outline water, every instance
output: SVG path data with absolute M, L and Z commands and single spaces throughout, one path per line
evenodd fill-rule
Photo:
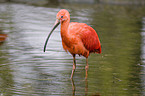
M 8 34 L 8 38 L 4 43 L 0 45 L 0 92 L 1 96 L 60 96 L 65 96 L 78 95 L 82 96 L 86 95 L 91 96 L 91 95 L 98 96 L 145 96 L 145 77 L 144 79 L 145 72 L 145 68 L 144 43 L 144 39 L 142 39 L 144 36 L 144 28 L 145 8 L 140 6 L 136 6 L 96 5 L 76 5 L 78 4 L 70 5 L 66 4 L 58 6 L 48 7 L 33 6 L 21 4 L 7 3 L 0 4 L 0 29 L 2 33 Z M 45 40 L 55 21 L 56 13 L 62 8 L 68 9 L 71 15 L 71 21 L 76 22 L 82 22 L 86 23 L 94 28 L 97 32 L 100 38 L 102 46 L 102 54 L 91 54 L 89 58 L 89 67 L 88 78 L 89 79 L 85 80 L 85 58 L 77 56 L 77 68 L 72 81 L 70 78 L 72 67 L 72 56 L 64 51 L 61 44 L 60 31 L 59 33 L 60 27 L 55 30 L 52 35 L 48 43 L 47 50 L 44 54 L 43 48 Z

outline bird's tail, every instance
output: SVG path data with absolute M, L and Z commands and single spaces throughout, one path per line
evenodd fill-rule
M 97 49 L 95 49 L 95 52 L 101 54 L 101 46 Z

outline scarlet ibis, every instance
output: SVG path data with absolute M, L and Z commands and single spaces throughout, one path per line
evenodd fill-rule
M 56 20 L 54 26 L 50 32 L 46 40 L 44 47 L 44 51 L 45 53 L 47 43 L 49 39 L 50 36 L 55 29 L 60 23 L 61 25 L 61 35 L 62 43 L 63 47 L 66 52 L 68 51 L 72 54 L 73 58 L 73 67 L 72 71 L 71 78 L 73 78 L 73 75 L 76 68 L 76 62 L 75 58 L 76 54 L 81 55 L 85 57 L 86 57 L 86 68 L 85 66 L 86 71 L 86 75 L 87 75 L 88 65 L 88 57 L 90 53 L 101 53 L 101 46 L 99 38 L 95 30 L 91 27 L 84 23 L 72 22 L 70 24 L 70 16 L 69 12 L 65 9 L 61 9 L 57 14 L 56 16 Z

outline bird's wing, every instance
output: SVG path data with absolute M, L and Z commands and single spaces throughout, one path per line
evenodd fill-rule
M 73 22 L 71 23 L 70 24 L 70 28 L 71 26 L 70 30 L 70 34 L 72 34 L 76 36 L 81 39 L 86 49 L 90 51 L 90 52 L 94 52 L 101 53 L 101 46 L 98 35 L 97 34 L 95 30 L 91 27 L 84 23 L 81 23 Z

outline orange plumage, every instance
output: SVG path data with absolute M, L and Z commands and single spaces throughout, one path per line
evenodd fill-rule
M 69 37 L 69 38 L 64 37 L 63 35 L 65 32 L 63 34 L 63 31 L 61 31 L 62 37 L 62 41 L 63 47 L 64 49 L 69 51 L 72 54 L 77 54 L 82 55 L 86 57 L 88 57 L 91 52 L 101 53 L 101 47 L 99 39 L 97 34 L 93 28 L 89 26 L 84 23 L 71 22 L 68 27 L 70 27 L 65 31 L 68 31 Z
M 76 54 L 81 55 L 85 57 L 86 57 L 86 71 L 88 68 L 88 57 L 91 52 L 97 53 L 101 53 L 101 45 L 97 34 L 95 30 L 91 27 L 84 23 L 72 22 L 70 24 L 70 15 L 68 11 L 64 9 L 63 9 L 58 12 L 56 17 L 57 19 L 55 23 L 54 27 L 50 33 L 47 39 L 44 47 L 44 51 L 45 51 L 46 45 L 49 38 L 54 29 L 61 23 L 61 32 L 62 44 L 65 51 L 69 51 L 73 56 L 73 68 L 71 78 L 73 77 L 73 74 L 76 67 L 75 56 Z

